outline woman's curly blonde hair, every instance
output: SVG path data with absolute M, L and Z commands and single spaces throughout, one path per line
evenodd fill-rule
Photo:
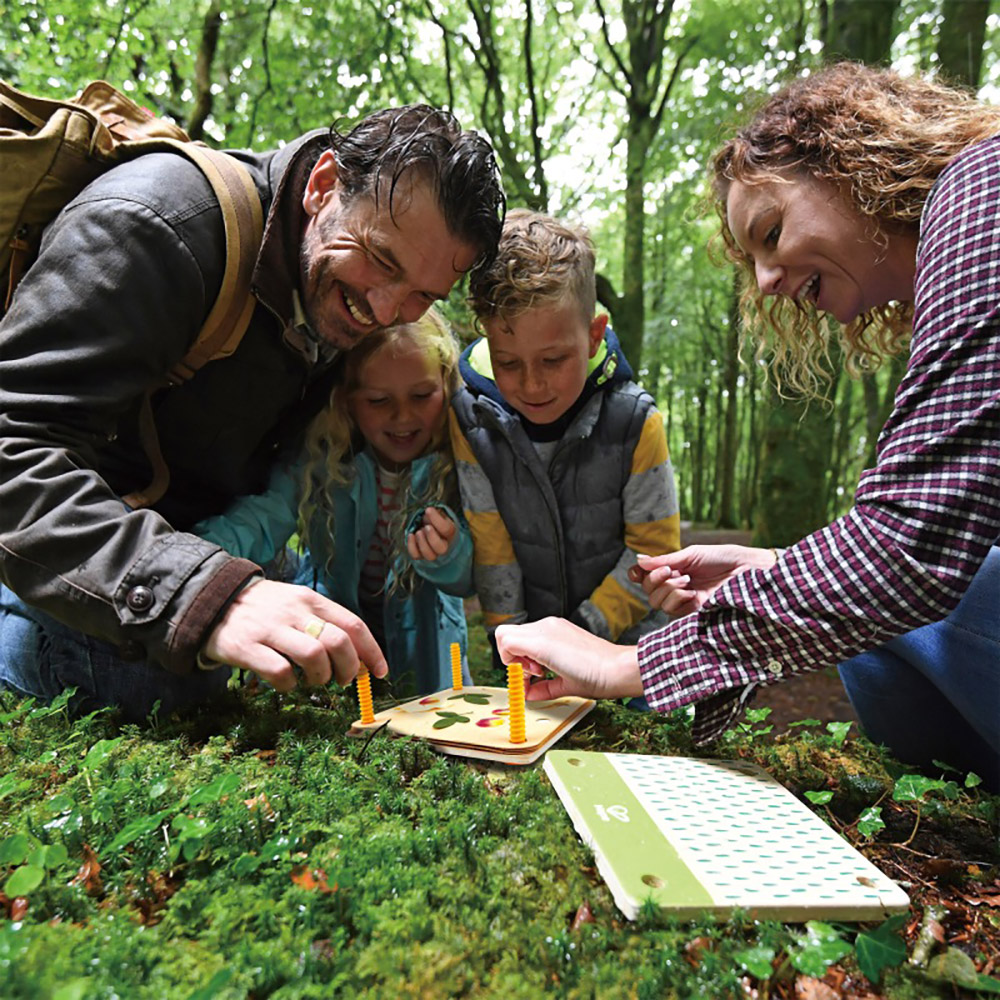
M 405 529 L 414 512 L 436 504 L 456 505 L 458 495 L 453 458 L 448 439 L 448 401 L 459 387 L 459 344 L 439 312 L 432 307 L 418 321 L 372 332 L 346 354 L 339 380 L 331 394 L 329 406 L 314 418 L 306 433 L 305 483 L 299 509 L 302 543 L 312 551 L 328 553 L 323 565 L 329 573 L 335 554 L 334 491 L 349 485 L 355 476 L 355 457 L 366 445 L 349 408 L 351 396 L 360 386 L 364 366 L 379 352 L 415 343 L 439 365 L 445 397 L 442 418 L 431 439 L 428 452 L 435 456 L 425 495 L 413 496 L 410 467 L 401 474 L 398 490 L 403 501 L 388 526 L 391 543 L 390 563 L 406 551 Z M 412 589 L 417 579 L 408 558 L 405 570 L 395 579 L 393 588 Z M 323 535 L 319 540 L 313 536 L 317 530 Z
M 821 395 L 830 374 L 830 339 L 838 340 L 850 373 L 872 370 L 904 346 L 912 324 L 912 301 L 879 306 L 842 328 L 810 305 L 778 296 L 767 302 L 756 283 L 752 258 L 739 248 L 728 226 L 726 208 L 731 182 L 758 183 L 803 171 L 839 186 L 859 213 L 869 220 L 872 242 L 885 246 L 891 233 L 917 233 L 925 201 L 940 172 L 964 149 L 1000 132 L 1000 109 L 982 104 L 972 93 L 919 77 L 904 77 L 893 71 L 844 62 L 793 81 L 766 100 L 749 123 L 715 153 L 712 162 L 712 185 L 726 256 L 737 264 L 741 273 L 741 307 L 746 335 L 757 335 L 757 358 L 770 354 L 777 380 L 808 396 Z

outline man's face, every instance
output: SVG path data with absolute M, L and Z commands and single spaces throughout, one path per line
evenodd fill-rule
M 376 207 L 374 196 L 359 195 L 344 203 L 333 151 L 322 153 L 309 178 L 302 201 L 306 216 L 300 261 L 303 306 L 310 325 L 322 337 L 338 349 L 349 349 L 367 334 L 379 328 L 417 320 L 433 302 L 445 298 L 457 279 L 474 264 L 478 251 L 453 235 L 448 229 L 431 187 L 424 181 L 403 179 L 397 186 L 390 216 L 388 195 L 384 193 Z
M 576 402 L 586 382 L 588 362 L 597 352 L 607 324 L 607 315 L 600 315 L 588 324 L 582 317 L 579 307 L 575 303 L 530 309 L 507 321 L 497 317 L 485 322 L 494 378 L 498 389 L 508 403 L 531 423 L 548 424 L 559 419 Z

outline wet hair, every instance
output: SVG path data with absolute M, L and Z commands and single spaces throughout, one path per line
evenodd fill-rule
M 526 209 L 514 209 L 507 214 L 496 256 L 490 265 L 476 274 L 470 283 L 470 302 L 480 322 L 495 318 L 510 320 L 531 309 L 567 305 L 576 306 L 587 325 L 592 321 L 596 304 L 595 261 L 594 246 L 587 230 Z
M 741 271 L 741 305 L 746 333 L 758 335 L 757 357 L 771 353 L 776 377 L 806 395 L 818 395 L 828 378 L 831 338 L 839 340 L 849 372 L 871 370 L 904 346 L 912 323 L 912 302 L 894 303 L 871 310 L 843 328 L 811 306 L 776 295 L 767 302 L 756 284 L 753 260 L 739 248 L 727 224 L 727 199 L 732 181 L 755 184 L 804 172 L 837 186 L 857 212 L 868 221 L 871 241 L 885 247 L 891 234 L 917 233 L 925 200 L 941 172 L 963 149 L 1000 132 L 1000 110 L 979 102 L 972 93 L 917 76 L 905 78 L 894 71 L 843 62 L 789 83 L 764 102 L 752 119 L 716 152 L 712 161 L 712 184 L 726 255 Z
M 403 501 L 389 524 L 391 544 L 390 562 L 406 551 L 405 527 L 415 512 L 427 506 L 445 503 L 457 508 L 457 483 L 448 432 L 448 402 L 459 386 L 459 344 L 438 310 L 432 306 L 419 320 L 370 332 L 357 346 L 346 352 L 339 380 L 331 394 L 329 405 L 314 418 L 307 431 L 303 494 L 299 508 L 302 542 L 316 552 L 327 552 L 323 567 L 329 572 L 333 566 L 335 533 L 333 492 L 350 484 L 355 474 L 355 457 L 365 444 L 351 412 L 351 396 L 360 386 L 365 365 L 379 352 L 415 343 L 439 366 L 444 393 L 442 419 L 429 444 L 427 453 L 435 455 L 425 496 L 411 496 L 411 468 L 403 469 L 397 490 Z M 396 578 L 394 585 L 412 589 L 417 579 L 407 558 L 405 571 Z M 320 525 L 321 539 L 310 538 L 310 531 Z
M 456 118 L 448 112 L 425 105 L 412 105 L 375 112 L 344 133 L 338 130 L 336 121 L 330 128 L 330 142 L 336 156 L 338 176 L 348 200 L 359 195 L 369 195 L 377 201 L 384 195 L 388 196 L 390 216 L 393 211 L 393 199 L 400 181 L 408 175 L 432 186 L 450 233 L 479 251 L 471 272 L 487 265 L 495 254 L 506 206 L 497 163 L 490 143 L 474 131 L 462 130 Z

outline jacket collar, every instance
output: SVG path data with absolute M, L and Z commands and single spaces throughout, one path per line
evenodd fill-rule
M 252 280 L 253 294 L 283 323 L 283 340 L 312 363 L 318 360 L 329 363 L 338 353 L 309 328 L 298 302 L 299 258 L 304 220 L 303 216 L 302 197 L 308 177 L 320 154 L 330 146 L 327 129 L 312 131 L 284 147 L 273 156 L 268 167 L 268 178 L 273 195 L 266 219 L 262 244 L 256 262 Z

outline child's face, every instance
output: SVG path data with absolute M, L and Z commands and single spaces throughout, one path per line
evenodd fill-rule
M 412 341 L 383 346 L 365 362 L 360 371 L 358 388 L 350 396 L 350 412 L 359 429 L 385 467 L 395 470 L 404 467 L 425 452 L 444 421 L 446 399 L 440 365 L 434 357 Z
M 499 318 L 490 319 L 485 325 L 496 386 L 506 401 L 519 413 L 533 423 L 548 424 L 557 420 L 576 402 L 586 382 L 588 362 L 596 353 L 605 332 L 607 315 L 598 316 L 587 325 L 575 304 L 530 309 L 509 321 Z

